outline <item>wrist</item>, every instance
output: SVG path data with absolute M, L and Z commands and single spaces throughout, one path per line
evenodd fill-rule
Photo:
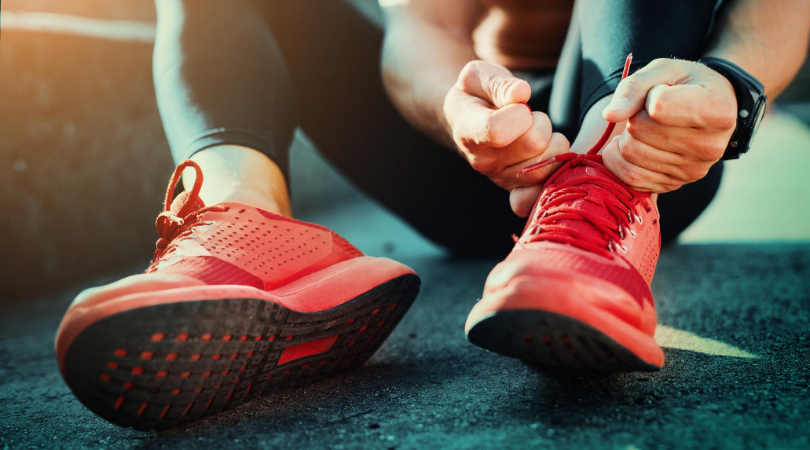
M 723 159 L 737 159 L 742 154 L 747 152 L 753 139 L 765 109 L 765 103 L 767 98 L 763 84 L 755 77 L 731 61 L 717 57 L 705 57 L 700 61 L 706 66 L 719 74 L 721 78 L 728 82 L 736 102 L 736 125 L 725 152 Z

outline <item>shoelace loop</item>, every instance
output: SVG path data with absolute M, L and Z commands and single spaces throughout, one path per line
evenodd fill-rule
M 544 240 L 570 244 L 610 258 L 618 251 L 626 253 L 628 248 L 620 243 L 628 234 L 635 239 L 635 233 L 629 228 L 633 221 L 643 222 L 641 217 L 634 212 L 640 201 L 633 190 L 627 187 L 602 165 L 602 156 L 597 154 L 607 142 L 614 130 L 616 123 L 609 123 L 605 131 L 597 142 L 587 153 L 581 154 L 568 152 L 527 167 L 521 170 L 519 174 L 527 173 L 557 162 L 567 163 L 568 168 L 584 165 L 588 165 L 608 175 L 610 179 L 594 176 L 582 177 L 564 182 L 546 191 L 540 201 L 544 213 L 535 215 L 526 230 L 526 242 L 531 242 Z M 602 202 L 616 221 L 611 221 L 581 209 L 565 206 L 568 202 L 582 198 L 587 198 L 589 191 L 577 185 L 588 182 L 610 193 Z M 572 227 L 561 223 L 564 220 L 573 220 L 586 221 L 598 231 L 601 236 L 587 235 Z M 632 52 L 625 61 L 621 79 L 627 78 L 632 58 Z
M 203 173 L 198 164 L 190 160 L 185 160 L 176 167 L 170 180 L 164 200 L 164 211 L 159 214 L 155 224 L 159 237 L 156 243 L 156 248 L 150 270 L 152 270 L 162 256 L 172 251 L 181 240 L 185 237 L 191 236 L 195 227 L 201 225 L 198 221 L 203 214 L 210 211 L 220 212 L 227 211 L 227 208 L 219 205 L 193 209 L 199 195 L 203 181 Z M 176 213 L 171 210 L 173 194 L 183 172 L 188 167 L 194 168 L 196 173 L 195 181 L 191 191 L 187 195 L 180 208 Z

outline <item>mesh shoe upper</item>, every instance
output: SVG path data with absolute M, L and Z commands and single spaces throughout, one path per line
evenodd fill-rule
M 568 162 L 548 180 L 521 237 L 510 255 L 493 271 L 487 283 L 487 291 L 496 290 L 515 276 L 546 270 L 571 271 L 605 280 L 622 287 L 640 303 L 645 299 L 653 302 L 649 286 L 653 276 L 660 248 L 660 232 L 658 212 L 647 194 L 633 191 L 594 158 Z
M 171 233 L 172 238 L 163 251 L 159 253 L 147 272 L 179 273 L 199 279 L 208 284 L 242 284 L 270 290 L 336 263 L 364 255 L 338 235 L 323 227 L 294 220 L 256 208 L 235 203 L 223 203 L 194 217 L 191 221 Z
M 223 203 L 206 207 L 198 195 L 202 184 L 203 172 L 195 162 L 188 160 L 178 165 L 169 183 L 164 203 L 165 209 L 155 221 L 159 236 L 153 261 L 146 273 L 175 274 L 189 276 L 208 284 L 246 285 L 266 290 L 270 290 L 336 263 L 364 255 L 337 234 L 324 227 L 295 220 L 257 208 L 237 203 Z M 196 170 L 195 183 L 190 191 L 183 193 L 172 201 L 171 196 L 183 170 L 189 166 Z

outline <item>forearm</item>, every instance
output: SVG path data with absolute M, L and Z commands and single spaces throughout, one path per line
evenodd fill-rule
M 729 5 L 719 19 L 711 44 L 705 56 L 712 56 L 727 59 L 742 67 L 763 83 L 767 95 L 771 101 L 782 92 L 793 79 L 801 67 L 807 55 L 810 35 L 810 2 L 803 0 L 736 0 Z
M 470 38 L 459 33 L 454 33 L 438 26 L 414 17 L 410 13 L 404 11 L 394 14 L 390 14 L 383 48 L 382 63 L 382 76 L 387 92 L 393 103 L 408 122 L 437 141 L 449 147 L 454 147 L 451 131 L 443 112 L 443 105 L 446 94 L 454 84 L 466 63 L 475 58 Z

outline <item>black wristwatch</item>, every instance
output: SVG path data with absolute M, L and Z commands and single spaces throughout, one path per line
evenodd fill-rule
M 726 77 L 732 85 L 736 94 L 738 109 L 736 128 L 724 153 L 723 160 L 738 159 L 740 155 L 748 151 L 761 121 L 765 110 L 767 97 L 764 92 L 764 87 L 760 81 L 732 62 L 716 57 L 701 58 L 700 62 Z

